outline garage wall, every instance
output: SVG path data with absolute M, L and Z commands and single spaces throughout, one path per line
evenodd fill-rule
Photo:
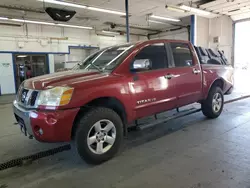
M 210 19 L 197 16 L 196 21 L 196 45 L 208 48 L 219 49 L 224 51 L 226 57 L 230 63 L 232 62 L 232 58 L 233 38 L 233 22 L 231 18 L 227 16 L 222 16 Z M 218 37 L 218 42 L 215 42 L 213 38 Z
M 189 34 L 187 28 L 183 28 L 178 30 L 173 31 L 169 31 L 163 32 L 159 34 L 153 35 L 150 36 L 150 39 L 167 39 L 184 40 L 189 40 Z M 183 18 L 182 17 L 180 25 L 186 26 L 194 24 L 193 22 L 192 24 L 192 16 L 187 16 Z M 171 26 L 171 28 L 167 28 L 168 30 L 171 29 L 175 29 L 179 28 L 179 26 Z M 178 23 L 176 24 L 178 25 Z
M 50 72 L 54 72 L 55 68 L 54 64 L 55 58 L 55 54 L 65 53 L 69 53 L 69 46 L 92 46 L 102 48 L 108 46 L 122 43 L 126 43 L 126 36 L 117 36 L 113 37 L 101 36 L 97 36 L 94 31 L 79 29 L 69 28 L 65 28 L 50 26 L 31 24 L 27 24 L 20 27 L 8 26 L 1 26 L 0 33 L 0 74 L 1 94 L 6 94 L 15 93 L 14 74 L 13 67 L 12 52 L 37 52 L 48 53 L 49 66 Z M 73 60 L 77 59 L 76 56 L 80 54 L 82 59 L 83 56 L 87 56 L 89 52 L 79 49 L 81 50 L 74 49 L 72 55 L 65 55 L 64 59 L 69 60 Z M 140 40 L 138 36 L 130 36 L 131 42 Z M 7 63 L 9 63 L 7 67 Z
M 47 52 L 60 53 L 58 52 L 67 53 L 68 51 L 68 46 L 71 45 L 71 46 L 86 45 L 97 46 L 101 48 L 107 46 L 126 42 L 126 36 L 119 36 L 111 37 L 101 36 L 97 36 L 94 31 L 79 29 L 69 28 L 65 28 L 49 26 L 31 24 L 27 24 L 27 30 L 25 26 L 19 27 L 5 26 L 1 26 L 0 35 L 0 51 L 6 51 L 39 52 Z M 131 36 L 131 41 L 136 41 L 140 38 L 136 36 Z M 59 37 L 59 40 L 55 39 Z
M 209 19 L 207 18 L 202 17 L 198 16 L 196 16 L 196 44 L 197 46 L 201 46 L 207 48 L 209 47 Z
M 13 74 L 13 67 L 12 58 L 12 54 L 5 53 L 1 53 L 3 54 L 0 54 L 0 84 L 1 94 L 15 93 L 15 84 Z
M 232 63 L 232 59 L 233 39 L 233 22 L 231 18 L 227 16 L 220 16 L 222 17 L 214 18 L 209 20 L 209 47 L 212 48 L 216 48 L 224 51 L 225 55 L 230 63 Z M 213 41 L 214 37 L 218 37 L 219 38 L 219 42 L 218 43 Z
M 55 58 L 53 54 L 48 54 L 48 61 L 50 62 L 49 65 L 49 69 L 52 74 L 54 71 L 54 64 Z
M 152 39 L 169 39 L 184 40 L 188 40 L 188 38 L 189 38 L 187 29 L 182 29 L 180 30 L 174 31 L 164 32 L 157 35 L 153 35 L 149 38 Z

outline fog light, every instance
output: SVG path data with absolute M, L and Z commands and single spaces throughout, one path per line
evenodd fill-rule
M 38 116 L 38 114 L 34 112 L 30 112 L 30 117 L 35 118 L 39 117 Z
M 40 126 L 35 126 L 34 129 L 34 133 L 35 131 L 36 135 L 40 136 L 38 135 L 43 135 L 44 132 L 43 132 L 42 128 L 38 127 Z
M 40 128 L 38 131 L 40 135 L 43 135 L 43 130 Z

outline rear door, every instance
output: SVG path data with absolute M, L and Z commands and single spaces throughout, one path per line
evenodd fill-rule
M 172 58 L 171 59 L 173 66 L 169 71 L 173 77 L 172 79 L 174 80 L 175 84 L 175 91 L 177 98 L 177 105 L 178 107 L 189 104 L 195 102 L 196 102 L 202 98 L 202 75 L 201 68 L 195 53 L 194 49 L 189 43 L 177 42 L 171 42 L 167 44 Z
M 165 43 L 154 43 L 152 44 L 148 44 L 141 48 L 135 56 L 131 65 L 132 65 L 135 60 L 148 59 L 152 64 L 151 70 L 146 70 L 134 73 L 134 80 L 128 84 L 135 104 L 134 109 L 136 114 L 136 118 L 140 118 L 146 116 L 158 113 L 168 109 L 175 108 L 176 104 L 176 94 L 174 88 L 174 83 L 172 79 L 168 77 L 169 72 L 168 63 L 168 59 L 166 51 Z

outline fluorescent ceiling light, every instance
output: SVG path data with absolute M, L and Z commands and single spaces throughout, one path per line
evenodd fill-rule
M 9 19 L 12 21 L 26 23 L 40 24 L 45 25 L 57 25 L 54 23 L 47 22 L 37 21 L 27 20 L 21 19 Z
M 8 18 L 6 17 L 0 17 L 0 20 L 8 20 Z
M 118 11 L 111 10 L 100 8 L 93 7 L 89 6 L 82 5 L 68 2 L 56 0 L 37 0 L 37 1 L 49 3 L 54 4 L 68 6 L 73 7 L 86 9 L 96 11 L 108 13 L 112 14 L 121 15 L 126 15 L 126 13 Z
M 185 5 L 181 5 L 180 8 L 181 9 L 186 10 L 184 11 L 192 12 L 193 13 L 202 15 L 207 16 L 211 14 L 210 12 L 206 11 L 196 8 L 190 7 Z
M 178 7 L 167 5 L 165 7 L 167 10 L 179 12 L 185 13 L 186 11 L 181 9 Z
M 167 23 L 153 20 L 148 20 L 148 22 L 161 24 L 168 25 L 170 24 Z
M 91 29 L 89 30 L 93 29 L 93 27 L 81 26 L 75 25 L 61 24 L 56 24 L 56 26 L 69 27 L 74 28 L 87 29 Z
M 175 22 L 179 22 L 181 20 L 179 19 L 178 19 L 166 17 L 157 16 L 152 14 L 152 15 L 149 16 L 152 18 L 163 20 L 171 21 Z
M 27 57 L 27 55 L 19 55 L 16 57 L 21 58 Z
M 39 1 L 48 3 L 60 5 L 73 7 L 80 8 L 85 8 L 88 6 L 82 5 L 81 5 L 73 3 L 66 2 L 62 1 L 54 0 L 37 0 Z
M 88 10 L 90 10 L 102 12 L 114 14 L 121 15 L 127 15 L 123 12 L 122 12 L 110 10 L 100 8 L 92 7 L 87 7 Z
M 9 19 L 4 17 L 0 17 L 0 20 L 6 20 L 14 22 L 28 23 L 35 24 L 48 25 L 53 26 L 68 27 L 73 28 L 88 29 L 93 29 L 93 27 L 83 26 L 76 25 L 60 24 L 48 22 L 38 21 L 29 20 L 21 19 Z
M 102 30 L 103 33 L 110 34 L 121 34 L 119 32 L 111 31 L 106 30 Z

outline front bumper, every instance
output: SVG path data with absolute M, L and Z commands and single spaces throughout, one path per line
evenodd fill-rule
M 18 105 L 18 104 L 15 100 L 13 103 L 13 109 L 15 117 L 19 124 L 24 125 L 25 128 L 22 128 L 22 132 L 26 133 L 27 136 L 34 136 L 38 141 L 45 142 L 67 142 L 71 140 L 71 132 L 74 121 L 77 114 L 80 109 L 78 108 L 63 110 L 59 110 L 43 111 L 26 109 Z

